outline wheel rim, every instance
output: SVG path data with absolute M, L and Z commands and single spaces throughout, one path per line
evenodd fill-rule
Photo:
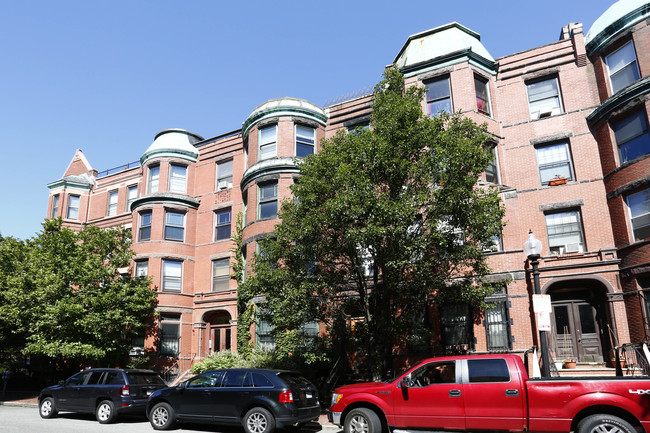
M 266 417 L 261 413 L 257 412 L 250 415 L 247 420 L 247 425 L 250 432 L 257 433 L 263 433 L 267 428 L 268 422 Z
M 97 412 L 98 418 L 99 420 L 104 421 L 108 420 L 111 414 L 111 409 L 109 405 L 107 404 L 101 404 L 98 409 L 98 414 Z
M 163 408 L 158 407 L 154 410 L 152 414 L 152 421 L 155 426 L 162 426 L 166 424 L 168 420 L 168 412 Z
M 368 433 L 369 429 L 368 422 L 366 418 L 360 415 L 356 415 L 351 419 L 350 424 L 350 433 Z
M 618 426 L 610 423 L 604 422 L 594 427 L 590 432 L 591 433 L 627 433 L 627 430 L 622 429 Z
M 49 416 L 52 411 L 52 402 L 49 400 L 45 400 L 41 405 L 41 414 L 45 416 Z

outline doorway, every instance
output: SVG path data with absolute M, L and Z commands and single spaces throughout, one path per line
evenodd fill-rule
M 204 318 L 206 325 L 205 346 L 208 350 L 208 353 L 212 353 L 227 350 L 232 350 L 232 334 L 231 315 L 226 311 L 216 311 L 205 314 Z
M 556 351 L 557 359 L 575 359 L 585 362 L 603 362 L 603 354 L 601 336 L 601 328 L 597 320 L 597 307 L 587 302 L 577 300 L 571 301 L 553 302 L 554 328 L 556 339 Z

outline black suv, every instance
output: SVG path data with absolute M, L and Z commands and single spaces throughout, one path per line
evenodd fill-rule
M 42 418 L 51 418 L 56 416 L 59 411 L 65 411 L 85 413 L 95 413 L 97 420 L 101 423 L 109 423 L 115 421 L 118 415 L 124 413 L 144 413 L 149 395 L 154 391 L 167 386 L 163 379 L 156 373 L 150 370 L 140 370 L 100 368 L 93 368 L 78 373 L 56 385 L 48 387 L 42 390 L 39 396 L 39 413 Z
M 229 369 L 208 371 L 192 378 L 177 386 L 156 391 L 151 394 L 147 407 L 147 415 L 154 429 L 161 430 L 170 428 L 178 421 L 204 422 L 220 424 L 241 424 L 247 433 L 272 433 L 274 429 L 296 424 L 301 424 L 318 419 L 320 412 L 317 390 L 313 384 L 296 372 L 258 369 Z

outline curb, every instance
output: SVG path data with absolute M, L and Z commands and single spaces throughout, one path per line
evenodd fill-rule
M 33 402 L 10 401 L 9 401 L 0 401 L 0 406 L 4 406 L 23 407 L 27 407 L 38 408 L 38 404 Z

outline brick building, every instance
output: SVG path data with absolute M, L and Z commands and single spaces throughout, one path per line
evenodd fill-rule
M 444 347 L 463 347 L 475 352 L 498 351 L 522 352 L 538 342 L 531 302 L 531 274 L 522 246 L 530 229 L 544 244 L 540 267 L 541 290 L 553 300 L 549 348 L 556 358 L 574 357 L 586 362 L 607 360 L 612 346 L 648 340 L 650 306 L 644 293 L 650 288 L 650 135 L 648 129 L 650 78 L 650 2 L 621 0 L 605 11 L 585 35 L 581 23 L 571 23 L 561 29 L 559 41 L 494 60 L 476 33 L 456 22 L 411 36 L 393 61 L 404 74 L 408 85 L 426 86 L 428 90 L 422 109 L 434 114 L 441 110 L 461 112 L 479 123 L 486 122 L 495 139 L 494 162 L 479 182 L 499 186 L 506 209 L 506 227 L 486 253 L 495 279 L 508 278 L 510 282 L 490 299 L 496 306 L 485 313 L 482 323 L 473 323 L 468 305 L 439 305 L 434 326 Z M 369 124 L 371 94 L 321 107 L 300 99 L 286 98 L 271 100 L 255 108 L 240 129 L 207 139 L 185 130 L 162 130 L 137 162 L 98 174 L 78 149 L 62 178 L 50 184 L 49 217 L 62 217 L 67 227 L 124 225 L 132 228 L 135 256 L 132 273 L 152 276 L 158 293 L 162 339 L 157 350 L 163 355 L 192 361 L 218 350 L 236 348 L 236 283 L 228 277 L 235 217 L 241 211 L 245 217 L 243 235 L 247 258 L 256 252 L 256 241 L 276 225 L 278 205 L 287 196 L 298 175 L 296 159 L 317 152 L 320 140 L 341 130 Z M 264 324 L 258 324 L 256 340 L 266 342 Z

